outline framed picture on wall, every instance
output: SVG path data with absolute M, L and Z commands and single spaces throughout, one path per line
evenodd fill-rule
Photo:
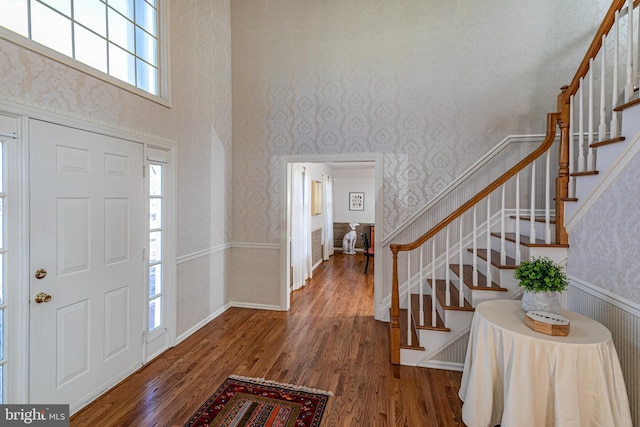
M 350 192 L 349 195 L 349 210 L 354 211 L 364 211 L 364 192 Z
M 311 211 L 312 216 L 318 215 L 322 213 L 322 183 L 319 181 L 312 181 L 312 188 Z

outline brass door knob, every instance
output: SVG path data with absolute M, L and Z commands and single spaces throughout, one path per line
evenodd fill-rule
M 35 295 L 34 300 L 37 303 L 45 303 L 49 302 L 52 298 L 51 295 L 47 294 L 43 292 L 40 292 Z
M 38 269 L 35 273 L 35 278 L 38 279 L 42 279 L 47 276 L 47 271 L 44 269 Z

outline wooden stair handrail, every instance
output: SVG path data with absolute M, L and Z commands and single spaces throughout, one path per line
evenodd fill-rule
M 567 244 L 568 238 L 564 223 L 564 201 L 568 195 L 569 161 L 569 123 L 571 119 L 569 112 L 569 106 L 572 96 L 576 94 L 580 85 L 580 80 L 589 73 L 590 62 L 599 52 L 602 47 L 602 40 L 614 26 L 616 13 L 624 8 L 629 0 L 613 0 L 588 49 L 570 84 L 561 88 L 561 92 L 557 98 L 557 112 L 547 114 L 547 129 L 545 139 L 539 147 L 497 179 L 482 190 L 412 243 L 404 244 L 391 244 L 393 270 L 390 315 L 390 356 L 391 362 L 394 367 L 394 376 L 399 377 L 400 353 L 400 319 L 398 267 L 398 252 L 416 249 L 435 236 L 442 230 L 505 183 L 547 151 L 553 144 L 556 137 L 557 127 L 561 128 L 558 164 L 559 168 L 556 180 L 556 243 Z M 634 9 L 640 4 L 640 0 L 633 0 Z
M 407 244 L 391 244 L 393 270 L 390 313 L 390 362 L 394 366 L 393 377 L 399 377 L 400 373 L 398 368 L 401 362 L 400 353 L 400 314 L 398 268 L 398 252 L 412 250 L 420 246 L 468 210 L 490 194 L 547 151 L 553 144 L 555 140 L 557 127 L 564 114 L 557 112 L 547 114 L 547 131 L 543 143 L 535 150 L 465 203 L 414 242 Z M 562 134 L 561 139 L 566 139 L 566 132 L 568 125 L 560 123 Z M 563 96 L 568 86 L 563 86 L 562 91 L 558 98 L 558 106 L 561 106 Z
M 552 145 L 555 140 L 557 124 L 561 115 L 557 112 L 547 114 L 547 129 L 545 138 L 543 142 L 539 147 L 478 193 L 419 238 L 412 243 L 404 244 L 391 244 L 390 249 L 395 254 L 400 251 L 409 251 L 419 247 L 472 207 L 478 203 L 540 156 L 546 152 Z
M 613 1 L 591 43 L 569 86 L 565 94 L 564 103 L 568 104 L 570 101 L 570 97 L 576 94 L 579 87 L 580 81 L 581 78 L 585 77 L 589 70 L 589 61 L 596 56 L 602 47 L 602 36 L 608 34 L 615 22 L 615 13 L 623 8 L 627 2 L 626 0 L 613 0 Z M 640 2 L 640 0 L 634 0 L 634 9 Z

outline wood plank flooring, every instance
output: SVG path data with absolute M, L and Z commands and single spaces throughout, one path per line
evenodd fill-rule
M 174 348 L 170 349 L 71 418 L 71 426 L 141 426 L 183 426 L 190 416 L 230 374 L 262 378 L 332 391 L 321 426 L 380 426 L 435 427 L 464 426 L 461 420 L 461 402 L 457 395 L 461 378 L 460 372 L 408 367 L 400 367 L 400 380 L 393 377 L 388 352 L 388 323 L 373 320 L 373 268 L 364 276 L 364 256 L 335 254 L 323 267 L 316 269 L 314 276 L 304 288 L 293 293 L 290 312 L 282 312 L 231 308 Z

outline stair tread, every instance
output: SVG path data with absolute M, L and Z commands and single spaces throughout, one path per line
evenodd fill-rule
M 477 272 L 478 278 L 478 286 L 473 286 L 473 265 L 463 265 L 463 281 L 469 289 L 476 290 L 502 291 L 506 292 L 508 290 L 506 288 L 502 288 L 498 283 L 491 281 L 492 285 L 487 287 L 487 277 L 479 271 Z M 460 278 L 459 269 L 459 264 L 451 264 L 450 267 L 453 272 Z
M 500 252 L 491 249 L 491 264 L 496 267 L 500 269 L 515 269 L 517 266 L 514 258 L 507 256 L 506 259 L 506 264 L 501 264 L 500 259 L 501 259 Z M 477 249 L 477 256 L 486 261 L 487 261 L 487 249 Z M 468 251 L 473 253 L 473 249 L 469 247 Z
M 546 218 L 541 216 L 536 216 L 534 219 L 535 222 L 546 223 Z M 531 216 L 520 216 L 520 220 L 529 221 L 531 220 Z M 550 224 L 555 224 L 556 222 L 555 218 L 550 218 Z M 511 220 L 512 219 L 516 219 L 516 215 L 510 215 Z
M 614 108 L 613 111 L 619 112 L 624 110 L 625 109 L 640 103 L 640 98 L 637 98 L 635 99 L 620 105 Z
M 579 177 L 579 176 L 583 176 L 598 175 L 599 173 L 599 171 L 596 170 L 592 171 L 576 172 L 570 173 L 570 176 Z
M 474 309 L 466 299 L 464 299 L 464 304 L 461 308 L 459 305 L 459 291 L 453 282 L 450 281 L 450 305 L 446 305 L 446 279 L 436 279 L 436 297 L 438 302 L 443 309 L 448 310 L 469 311 L 473 311 Z M 427 279 L 433 289 L 433 279 Z
M 425 348 L 419 345 L 419 338 L 416 331 L 414 327 L 412 327 L 412 338 L 413 342 L 418 344 L 409 345 L 407 340 L 408 310 L 406 309 L 400 309 L 399 321 L 400 325 L 400 347 L 406 349 L 425 350 Z
M 623 136 L 619 136 L 621 137 L 612 138 L 594 143 L 590 144 L 589 146 L 593 148 L 615 143 L 625 141 L 625 137 Z
M 451 329 L 446 327 L 440 315 L 436 312 L 436 326 L 431 326 L 432 310 L 432 300 L 430 295 L 423 295 L 423 312 L 424 316 L 422 321 L 423 325 L 420 325 L 420 322 L 415 322 L 415 319 L 419 317 L 420 306 L 419 308 L 420 300 L 420 294 L 412 294 L 411 301 L 412 311 L 412 315 L 414 318 L 415 327 L 418 329 L 432 330 L 436 330 L 449 332 Z
M 567 248 L 570 246 L 567 244 L 559 244 L 554 242 L 547 244 L 541 239 L 536 238 L 534 243 L 529 243 L 529 236 L 525 235 L 520 235 L 520 244 L 524 246 L 531 247 L 558 247 Z M 505 239 L 512 242 L 516 241 L 516 233 L 505 233 Z M 500 237 L 500 233 L 491 233 L 493 236 Z

